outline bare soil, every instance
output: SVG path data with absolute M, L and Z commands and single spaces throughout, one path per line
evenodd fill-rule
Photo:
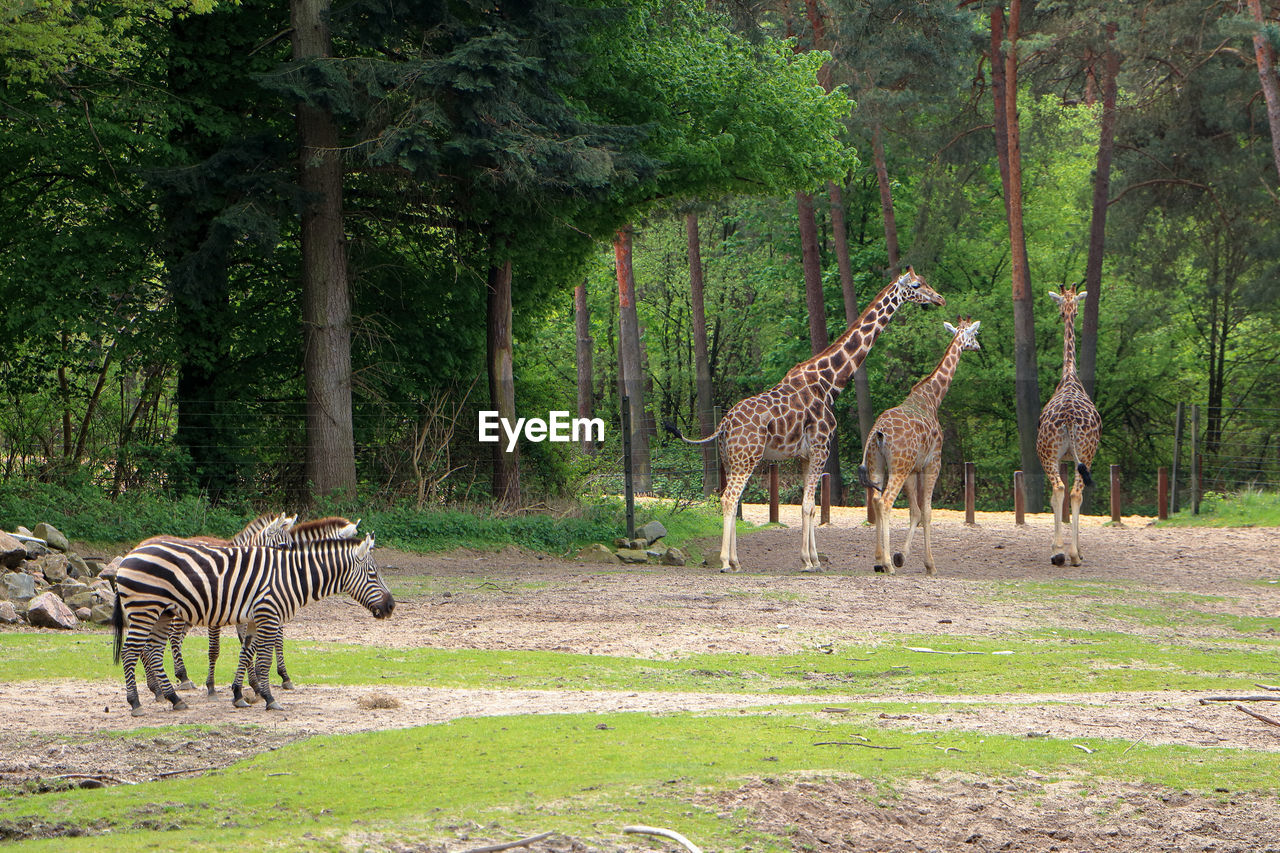
M 1275 550 L 1280 530 L 1153 528 L 1145 518 L 1126 518 L 1122 527 L 1086 517 L 1081 532 L 1084 566 L 1051 566 L 1052 519 L 1042 514 L 1017 528 L 1010 514 L 978 513 L 977 526 L 965 526 L 962 513 L 934 511 L 936 577 L 924 576 L 918 548 L 895 577 L 871 574 L 872 535 L 861 510 L 833 509 L 833 524 L 819 528 L 817 543 L 829 562 L 824 573 L 800 572 L 798 511 L 783 507 L 784 528 L 756 532 L 739 539 L 744 572 L 724 574 L 714 567 L 631 567 L 589 564 L 520 552 L 420 555 L 385 550 L 380 557 L 388 583 L 421 592 L 400 596 L 394 617 L 377 622 L 352 601 L 334 598 L 305 609 L 287 629 L 290 641 L 320 640 L 407 647 L 547 650 L 659 658 L 706 652 L 785 653 L 830 643 L 842 647 L 871 641 L 877 632 L 1003 637 L 1044 624 L 1100 630 L 1122 626 L 1097 613 L 1065 612 L 1061 596 L 1031 602 L 999 594 L 1001 581 L 1072 580 L 1122 590 L 1132 602 L 1147 596 L 1194 596 L 1198 610 L 1228 616 L 1280 616 Z M 0 785 L 40 790 L 63 785 L 131 782 L 206 771 L 311 735 L 416 726 L 466 716 L 567 712 L 712 710 L 813 699 L 700 693 L 316 687 L 295 667 L 299 690 L 277 693 L 287 710 L 232 709 L 226 689 L 217 697 L 187 694 L 191 710 L 177 713 L 155 704 L 139 719 L 128 715 L 121 684 L 96 682 L 0 683 Z M 943 773 L 901 785 L 890 800 L 865 780 L 753 780 L 736 790 L 706 797 L 703 804 L 728 812 L 745 808 L 761 828 L 793 836 L 796 849 L 913 851 L 988 850 L 1280 850 L 1280 804 L 1273 798 L 1224 792 L 1217 798 L 1097 779 L 981 779 Z M 1280 752 L 1280 732 L 1225 705 L 1199 706 L 1199 696 L 1168 692 L 1073 693 L 1064 685 L 1061 694 L 945 697 L 945 710 L 895 715 L 875 720 L 884 729 L 961 730 L 1063 738 L 1094 737 Z M 1122 629 L 1215 641 L 1229 630 L 1210 621 L 1191 625 L 1138 627 L 1126 620 Z M 925 696 L 834 697 L 824 693 L 821 702 L 852 707 L 877 699 L 927 701 Z M 594 851 L 580 841 L 558 837 L 524 849 Z M 678 849 L 674 843 L 651 840 L 609 850 Z M 120 739 L 109 732 L 157 728 L 144 739 Z M 748 520 L 766 521 L 766 507 L 747 506 Z M 171 724 L 206 724 L 210 730 L 164 730 Z M 898 509 L 896 543 L 907 513 Z M 1247 683 L 1230 689 L 1258 693 Z

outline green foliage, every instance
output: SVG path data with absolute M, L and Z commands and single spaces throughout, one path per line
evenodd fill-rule
M 1234 493 L 1206 492 L 1201 499 L 1199 514 L 1194 514 L 1188 505 L 1160 525 L 1192 527 L 1280 527 L 1280 495 L 1256 489 L 1244 489 Z

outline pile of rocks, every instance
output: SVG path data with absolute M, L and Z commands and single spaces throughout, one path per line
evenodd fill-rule
M 668 534 L 665 528 L 659 521 L 651 521 L 638 530 L 636 539 L 619 538 L 615 540 L 613 549 L 599 543 L 588 546 L 580 551 L 576 558 L 584 562 L 645 564 L 652 563 L 671 566 L 684 566 L 686 561 L 684 553 L 679 548 L 663 546 L 654 547 L 660 539 Z
M 96 560 L 83 558 L 72 550 L 67 537 L 50 524 L 40 523 L 32 531 L 20 526 L 12 533 L 0 532 L 0 624 L 28 624 L 35 627 L 73 629 L 81 622 L 110 623 L 115 594 L 111 579 L 103 576 L 103 565 Z

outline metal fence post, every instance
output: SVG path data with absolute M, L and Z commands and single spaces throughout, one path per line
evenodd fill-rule
M 1177 402 L 1174 430 L 1174 442 L 1171 477 L 1170 494 L 1170 508 L 1173 513 L 1177 513 L 1179 508 L 1178 499 L 1178 480 L 1184 418 L 1184 402 Z

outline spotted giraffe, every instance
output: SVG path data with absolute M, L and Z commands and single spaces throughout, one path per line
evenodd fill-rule
M 944 305 L 946 300 L 909 269 L 884 288 L 846 331 L 822 352 L 790 369 L 773 389 L 738 402 L 726 413 L 715 433 L 699 440 L 684 439 L 698 445 L 720 440 L 722 459 L 727 468 L 726 486 L 722 494 L 723 530 L 720 553 L 723 572 L 741 570 L 736 549 L 735 516 L 738 502 L 751 474 L 762 459 L 775 460 L 798 458 L 802 460 L 804 485 L 801 520 L 801 558 L 805 571 L 820 571 L 815 532 L 815 491 L 828 456 L 829 441 L 837 426 L 830 400 L 842 390 L 862 363 L 872 345 L 901 304 Z
M 1079 518 L 1084 486 L 1093 484 L 1090 469 L 1100 438 L 1101 419 L 1097 410 L 1078 378 L 1076 370 L 1074 324 L 1078 306 L 1088 296 L 1086 291 L 1075 292 L 1073 287 L 1063 287 L 1061 293 L 1048 293 L 1057 302 L 1064 325 L 1064 352 L 1061 378 L 1053 395 L 1041 411 L 1037 439 L 1037 452 L 1052 491 L 1051 505 L 1054 517 L 1054 541 L 1051 562 L 1061 567 L 1069 557 L 1073 567 L 1082 563 L 1079 547 Z M 1066 494 L 1065 482 L 1060 469 L 1061 461 L 1068 456 L 1074 461 L 1078 472 L 1072 485 L 1070 504 L 1072 515 L 1070 544 L 1064 555 L 1062 509 Z
M 858 473 L 861 484 L 874 492 L 876 540 L 874 571 L 892 574 L 906 562 L 917 525 L 923 528 L 925 569 L 930 576 L 936 573 L 931 544 L 931 499 L 941 466 L 942 431 L 937 416 L 938 409 L 949 388 L 963 350 L 980 350 L 977 338 L 981 321 L 971 322 L 966 318 L 956 324 L 943 323 L 952 338 L 935 370 L 913 387 L 903 403 L 880 414 L 870 432 Z M 909 520 L 906 539 L 902 552 L 894 553 L 891 565 L 885 558 L 890 551 L 889 517 L 898 493 L 905 486 L 908 500 Z

